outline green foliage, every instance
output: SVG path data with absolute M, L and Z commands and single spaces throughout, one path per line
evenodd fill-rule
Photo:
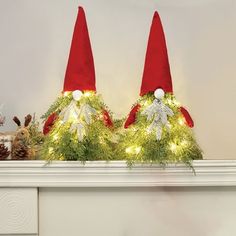
M 28 128 L 29 133 L 30 137 L 30 144 L 34 146 L 37 145 L 42 145 L 42 144 L 44 140 L 44 136 L 42 132 L 40 131 L 40 127 L 38 126 L 40 126 L 39 122 L 35 119 L 35 115 L 34 114 L 33 119 Z
M 168 105 L 174 113 L 174 116 L 168 118 L 171 126 L 170 130 L 167 130 L 164 126 L 161 140 L 157 141 L 155 132 L 147 133 L 147 129 L 151 122 L 147 120 L 146 116 L 140 114 L 144 109 L 154 101 L 155 97 L 151 94 L 147 94 L 139 99 L 138 103 L 141 104 L 141 108 L 137 115 L 136 122 L 128 128 L 119 132 L 120 142 L 116 150 L 116 155 L 127 161 L 129 166 L 137 162 L 146 163 L 157 163 L 163 166 L 167 165 L 169 163 L 176 163 L 183 162 L 189 166 L 191 166 L 191 161 L 197 159 L 202 159 L 202 152 L 196 142 L 191 129 L 185 125 L 182 115 L 179 110 L 179 105 L 174 96 L 170 94 L 166 94 L 163 100 L 164 104 Z
M 44 141 L 44 136 L 42 132 L 40 130 L 40 126 L 38 121 L 36 121 L 35 116 L 34 114 L 32 121 L 28 127 L 29 135 L 29 139 L 27 143 L 27 145 L 29 149 L 30 157 L 32 159 L 38 159 L 39 157 L 39 153 L 42 145 Z
M 140 98 L 137 103 L 141 104 L 141 108 L 137 115 L 136 122 L 127 129 L 123 128 L 124 119 L 114 121 L 114 125 L 113 129 L 107 128 L 104 124 L 102 112 L 105 107 L 107 109 L 100 96 L 90 92 L 85 92 L 79 101 L 76 102 L 77 107 L 81 107 L 84 104 L 88 104 L 98 112 L 92 116 L 92 123 L 86 125 L 85 136 L 80 142 L 76 131 L 69 131 L 74 121 L 72 120 L 65 122 L 59 117 L 50 133 L 46 137 L 42 149 L 42 157 L 48 160 L 78 160 L 84 162 L 90 160 L 126 160 L 129 166 L 131 166 L 136 163 L 157 163 L 164 166 L 170 163 L 184 163 L 191 167 L 192 160 L 198 159 L 202 159 L 202 152 L 197 144 L 191 129 L 185 125 L 182 115 L 179 110 L 180 105 L 176 100 L 174 96 L 170 94 L 166 94 L 163 100 L 164 103 L 169 106 L 175 115 L 167 118 L 171 126 L 169 131 L 165 126 L 163 129 L 161 140 L 157 141 L 155 132 L 148 133 L 147 129 L 150 124 L 145 115 L 141 115 L 141 112 L 155 100 L 153 94 L 148 94 Z M 63 96 L 58 98 L 45 114 L 42 118 L 46 119 L 51 113 L 56 112 L 58 115 L 63 109 L 69 105 L 72 100 L 72 95 L 70 92 L 67 96 Z
M 52 112 L 57 112 L 61 110 L 65 107 L 70 103 L 72 98 L 72 94 L 70 94 L 72 93 L 68 94 L 68 96 L 62 96 L 58 97 L 54 103 L 53 103 L 45 114 L 41 116 L 41 120 L 42 119 L 46 120 L 50 114 L 54 113 Z
M 113 135 L 112 130 L 104 125 L 103 117 L 102 113 L 105 106 L 100 97 L 100 96 L 90 92 L 86 92 L 76 104 L 79 108 L 83 104 L 88 104 L 98 112 L 94 115 L 92 115 L 92 120 L 91 124 L 86 124 L 85 131 L 86 133 L 82 141 L 79 141 L 76 131 L 70 131 L 70 128 L 73 123 L 73 119 L 63 123 L 59 116 L 59 118 L 54 125 L 50 133 L 46 136 L 45 141 L 43 145 L 42 151 L 42 155 L 45 159 L 50 160 L 78 160 L 84 162 L 90 160 L 112 160 L 112 149 L 114 144 L 111 142 Z M 50 115 L 53 111 L 58 113 L 72 101 L 71 93 L 67 96 L 62 98 L 60 97 L 49 110 L 44 116 L 45 118 Z

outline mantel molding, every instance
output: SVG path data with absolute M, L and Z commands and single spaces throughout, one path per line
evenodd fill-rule
M 44 161 L 0 161 L 0 187 L 145 187 L 168 186 L 236 186 L 236 160 L 202 160 L 200 161 L 194 161 L 193 164 L 196 174 L 195 176 L 193 171 L 182 164 L 174 165 L 169 165 L 164 169 L 158 165 L 137 165 L 129 169 L 124 161 L 116 161 L 106 162 L 102 161 L 92 162 L 86 162 L 85 165 L 79 162 L 74 162 L 56 161 L 49 164 Z

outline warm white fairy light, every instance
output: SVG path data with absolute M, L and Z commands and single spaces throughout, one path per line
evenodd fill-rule
M 129 146 L 131 147 L 127 147 L 125 150 L 126 153 L 129 154 L 139 154 L 141 150 L 141 146 Z
M 188 141 L 184 139 L 185 140 L 183 140 L 179 143 L 177 144 L 172 142 L 171 144 L 170 142 L 170 149 L 173 153 L 177 153 L 176 152 L 181 150 L 187 146 L 188 145 Z
M 184 147 L 188 145 L 188 141 L 187 140 L 184 140 L 180 143 L 182 147 L 183 145 Z
M 183 118 L 180 117 L 178 120 L 178 122 L 180 125 L 184 125 L 184 123 L 185 123 Z
M 125 151 L 127 154 L 131 154 L 132 152 L 132 147 L 127 147 L 125 150 Z
M 178 107 L 180 106 L 180 103 L 176 100 L 174 98 L 173 103 L 174 105 Z
M 103 138 L 101 137 L 99 137 L 99 143 L 101 144 L 105 144 L 105 142 Z
M 151 102 L 147 100 L 143 101 L 141 101 L 140 104 L 143 108 L 144 107 L 148 106 Z
M 170 149 L 172 152 L 176 152 L 177 146 L 175 143 L 171 143 L 170 145 Z
M 148 128 L 146 128 L 146 133 L 149 134 L 151 133 L 151 130 Z
M 136 154 L 139 154 L 141 150 L 141 147 L 139 146 L 134 149 Z
M 63 119 L 62 121 L 61 119 L 59 122 L 60 125 L 63 125 L 64 123 Z
M 65 97 L 69 95 L 70 92 L 66 91 L 67 92 L 64 92 L 63 96 Z
M 167 98 L 166 101 L 167 104 L 171 105 L 172 104 L 172 100 L 169 98 Z
M 93 92 L 91 92 L 87 91 L 86 93 L 85 91 L 83 95 L 86 97 L 89 97 L 93 95 Z
M 53 135 L 53 139 L 54 141 L 58 140 L 59 137 L 58 134 L 54 134 L 56 135 Z
M 52 154 L 54 150 L 52 147 L 49 147 L 48 151 L 50 155 L 51 154 Z

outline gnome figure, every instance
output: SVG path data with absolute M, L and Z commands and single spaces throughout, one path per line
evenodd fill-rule
M 68 160 L 80 160 L 96 159 L 100 150 L 101 159 L 104 151 L 103 148 L 109 150 L 107 139 L 109 137 L 113 123 L 109 113 L 100 98 L 96 93 L 94 61 L 89 36 L 85 13 L 82 7 L 79 7 L 77 19 L 75 25 L 68 62 L 66 70 L 62 95 L 51 107 L 43 117 L 45 121 L 43 132 L 47 136 L 45 145 L 46 155 Z M 90 150 L 86 149 L 88 144 L 90 146 Z M 90 155 L 91 156 L 86 156 L 86 152 Z
M 152 21 L 148 42 L 141 86 L 140 93 L 140 98 L 131 110 L 124 124 L 126 132 L 120 145 L 127 157 L 132 163 L 132 159 L 142 161 L 154 161 L 162 164 L 171 161 L 175 162 L 180 161 L 188 162 L 194 159 L 202 159 L 201 152 L 190 130 L 194 125 L 192 118 L 186 109 L 179 105 L 174 96 L 173 91 L 171 75 L 164 32 L 159 14 L 155 11 Z
M 149 93 L 154 93 L 156 106 L 154 104 L 143 112 L 143 114 L 148 113 L 148 109 L 153 112 L 159 110 L 159 118 L 156 120 L 166 120 L 166 115 L 172 116 L 173 112 L 166 106 L 162 104 L 162 99 L 166 93 L 173 94 L 172 82 L 169 63 L 166 44 L 164 33 L 161 21 L 159 15 L 156 11 L 154 14 L 150 31 L 148 43 L 144 68 L 141 87 L 140 96 L 143 96 Z M 136 114 L 142 106 L 140 104 L 136 104 L 132 109 L 125 123 L 124 127 L 127 128 L 134 123 L 136 118 Z M 194 125 L 193 121 L 190 115 L 186 109 L 180 106 L 180 111 L 184 117 L 186 122 L 189 127 L 193 127 Z M 167 112 L 160 114 L 160 109 Z M 162 109 L 160 108 L 162 105 Z M 159 104 L 160 106 L 156 105 Z

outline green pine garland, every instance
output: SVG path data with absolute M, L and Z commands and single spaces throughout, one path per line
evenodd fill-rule
M 126 129 L 120 131 L 120 142 L 116 150 L 116 155 L 127 161 L 128 165 L 130 166 L 137 162 L 146 163 L 157 163 L 163 166 L 167 165 L 169 163 L 180 163 L 182 162 L 191 167 L 192 160 L 198 159 L 202 159 L 202 152 L 195 139 L 192 131 L 189 127 L 185 125 L 183 118 L 179 110 L 179 105 L 173 94 L 166 94 L 163 100 L 164 104 L 169 106 L 174 113 L 174 116 L 167 118 L 171 126 L 169 132 L 164 126 L 161 140 L 157 141 L 155 132 L 147 133 L 147 129 L 150 124 L 145 115 L 141 115 L 141 112 L 149 105 L 153 102 L 155 98 L 153 94 L 147 94 L 139 99 L 137 103 L 141 104 L 141 108 L 137 115 L 136 122 Z
M 79 101 L 75 102 L 79 108 L 83 104 L 87 104 L 96 109 L 97 113 L 92 118 L 94 121 L 86 126 L 86 134 L 81 142 L 79 141 L 76 132 L 71 132 L 70 128 L 73 121 L 69 121 L 65 123 L 59 118 L 54 125 L 52 130 L 45 138 L 42 148 L 42 158 L 49 160 L 78 160 L 83 162 L 97 160 L 126 160 L 129 166 L 131 166 L 136 163 L 157 163 L 165 167 L 169 163 L 184 163 L 191 167 L 191 160 L 202 159 L 202 152 L 195 139 L 192 131 L 189 127 L 185 125 L 182 115 L 179 110 L 180 106 L 172 94 L 166 94 L 163 100 L 164 104 L 168 105 L 174 113 L 174 116 L 167 118 L 171 126 L 169 132 L 164 126 L 163 129 L 161 140 L 157 141 L 155 132 L 146 132 L 151 121 L 147 121 L 146 116 L 141 114 L 144 109 L 153 102 L 155 98 L 153 94 L 148 94 L 140 98 L 136 103 L 141 104 L 141 108 L 137 115 L 136 122 L 127 129 L 123 128 L 123 120 L 115 120 L 113 129 L 107 128 L 104 124 L 102 114 L 103 108 L 107 109 L 100 96 L 91 92 L 85 92 Z M 43 116 L 42 118 L 47 119 L 49 115 L 54 112 L 58 114 L 73 101 L 72 93 L 68 93 L 67 96 L 60 96 Z
M 113 145 L 112 141 L 113 133 L 111 129 L 105 126 L 102 113 L 104 108 L 106 108 L 99 95 L 91 92 L 85 92 L 79 101 L 76 102 L 76 104 L 79 108 L 82 104 L 87 104 L 94 108 L 98 112 L 92 116 L 92 123 L 85 126 L 86 134 L 81 142 L 79 141 L 77 136 L 76 131 L 70 132 L 70 127 L 74 120 L 63 123 L 59 116 L 50 133 L 46 137 L 42 149 L 42 155 L 45 159 L 50 160 L 78 160 L 83 162 L 87 161 L 98 160 L 112 160 Z M 58 115 L 63 109 L 63 108 L 67 107 L 73 99 L 70 92 L 67 96 L 63 96 L 58 98 L 45 114 L 43 117 L 45 120 L 51 113 L 56 112 Z

